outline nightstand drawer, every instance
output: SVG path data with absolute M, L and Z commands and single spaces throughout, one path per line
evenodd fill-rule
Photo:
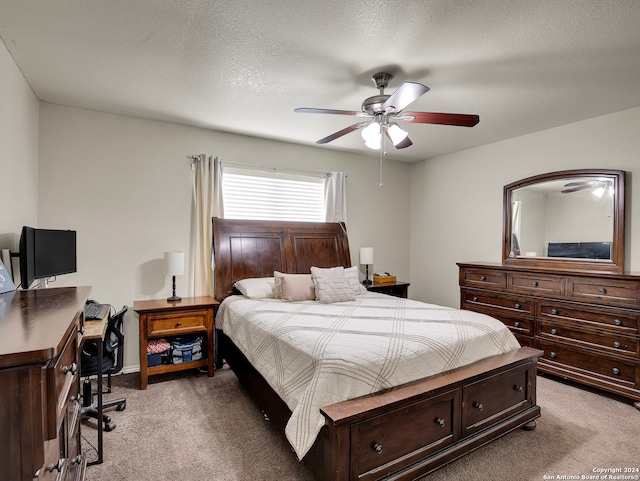
M 149 315 L 147 322 L 147 336 L 152 337 L 182 335 L 192 332 L 199 332 L 207 329 L 207 316 L 209 312 L 207 309 L 200 310 L 160 313 Z

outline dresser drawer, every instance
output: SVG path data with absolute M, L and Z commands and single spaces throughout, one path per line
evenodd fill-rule
M 45 408 L 46 413 L 45 418 L 45 439 L 53 439 L 57 436 L 60 426 L 64 420 L 68 402 L 73 393 L 73 386 L 78 383 L 77 346 L 77 334 L 75 328 L 68 339 L 60 355 L 52 361 L 46 369 L 46 389 L 48 402 Z
M 506 286 L 506 280 L 507 276 L 506 272 L 498 271 L 487 269 L 477 269 L 461 268 L 460 285 L 482 288 L 497 288 L 504 289 Z
M 147 318 L 146 329 L 148 337 L 153 337 L 179 335 L 184 335 L 193 332 L 207 331 L 207 317 L 211 311 L 206 309 L 198 310 L 161 313 L 149 314 Z
M 530 404 L 530 383 L 528 366 L 520 366 L 500 375 L 468 385 L 464 386 L 462 394 L 464 406 L 462 420 L 463 437 L 485 428 L 494 423 L 527 408 Z
M 567 282 L 567 296 L 571 298 L 586 300 L 598 300 L 606 302 L 613 302 L 623 304 L 635 305 L 640 303 L 639 294 L 639 283 L 634 281 L 627 281 L 611 279 L 602 279 L 570 277 Z
M 568 324 L 557 322 L 543 320 L 538 323 L 539 329 L 538 336 L 551 340 L 577 344 L 590 349 L 602 349 L 607 351 L 611 354 L 618 354 L 636 358 L 638 354 L 638 342 L 635 336 L 631 337 L 614 332 L 605 332 L 598 330 L 586 329 L 578 324 Z
M 612 309 L 600 309 L 589 306 L 542 300 L 538 302 L 537 319 L 544 320 L 571 322 L 585 325 L 586 327 L 594 329 L 606 329 L 615 332 L 632 336 L 638 333 L 639 316 L 632 311 L 628 311 Z
M 566 366 L 567 370 L 576 371 L 583 371 L 582 375 L 587 373 L 602 378 L 606 378 L 609 382 L 634 384 L 636 376 L 635 372 L 637 363 L 631 360 L 625 360 L 621 358 L 616 358 L 604 355 L 600 353 L 549 341 L 543 340 L 538 340 L 538 347 L 545 352 L 540 361 L 541 366 L 547 364 L 552 365 L 561 365 Z
M 355 474 L 355 479 L 378 479 L 382 474 L 376 468 L 384 467 L 386 472 L 395 471 L 410 463 L 412 454 L 419 452 L 420 456 L 443 448 L 455 441 L 457 434 L 454 413 L 459 402 L 459 390 L 454 390 L 381 415 L 373 419 L 353 424 L 351 428 L 351 449 L 356 455 L 352 457 L 352 470 Z M 400 458 L 400 463 L 384 466 L 384 465 Z M 400 431 L 404 436 L 396 436 Z
M 507 277 L 507 287 L 511 290 L 534 295 L 550 295 L 559 296 L 564 295 L 565 289 L 565 279 L 560 276 L 512 273 L 509 273 Z
M 534 304 L 533 300 L 527 298 L 505 294 L 490 293 L 477 290 L 470 290 L 462 289 L 462 297 L 461 308 L 469 310 L 488 313 L 488 314 L 495 313 L 495 316 L 515 317 L 519 318 L 526 317 L 533 317 L 534 313 Z

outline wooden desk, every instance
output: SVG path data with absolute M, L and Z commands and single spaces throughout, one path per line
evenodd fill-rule
M 110 310 L 101 320 L 85 320 L 84 325 L 84 329 L 82 339 L 82 344 L 88 340 L 93 340 L 97 341 L 97 383 L 98 387 L 97 392 L 97 406 L 98 418 L 97 422 L 98 438 L 98 446 L 97 448 L 98 460 L 88 463 L 90 465 L 103 463 L 103 426 L 104 424 L 102 420 L 103 410 L 102 379 L 103 353 L 104 339 L 109 318 Z

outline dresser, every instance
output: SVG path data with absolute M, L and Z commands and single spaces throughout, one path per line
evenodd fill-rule
M 28 481 L 32 480 L 79 481 L 85 478 L 87 460 L 81 451 L 80 412 L 81 411 L 79 349 L 82 338 L 84 305 L 90 291 L 90 287 L 70 287 L 19 291 L 0 294 L 0 444 L 2 448 L 0 472 L 0 479 Z
M 460 308 L 492 315 L 506 324 L 522 345 L 538 348 L 544 352 L 538 363 L 538 370 L 591 386 L 635 400 L 635 407 L 640 408 L 640 275 L 579 271 L 568 269 L 524 267 L 485 263 L 458 263 L 461 295 Z

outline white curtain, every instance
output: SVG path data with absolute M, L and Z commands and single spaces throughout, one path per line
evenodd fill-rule
M 346 225 L 347 219 L 346 190 L 346 174 L 343 172 L 330 172 L 326 173 L 324 189 L 325 199 L 325 207 L 326 211 L 325 220 L 328 222 L 344 222 Z
M 193 175 L 193 186 L 194 208 L 192 251 L 194 296 L 213 295 L 213 267 L 212 244 L 212 217 L 223 217 L 222 177 L 223 173 L 222 163 L 219 157 L 205 154 L 200 154 L 192 165 Z

